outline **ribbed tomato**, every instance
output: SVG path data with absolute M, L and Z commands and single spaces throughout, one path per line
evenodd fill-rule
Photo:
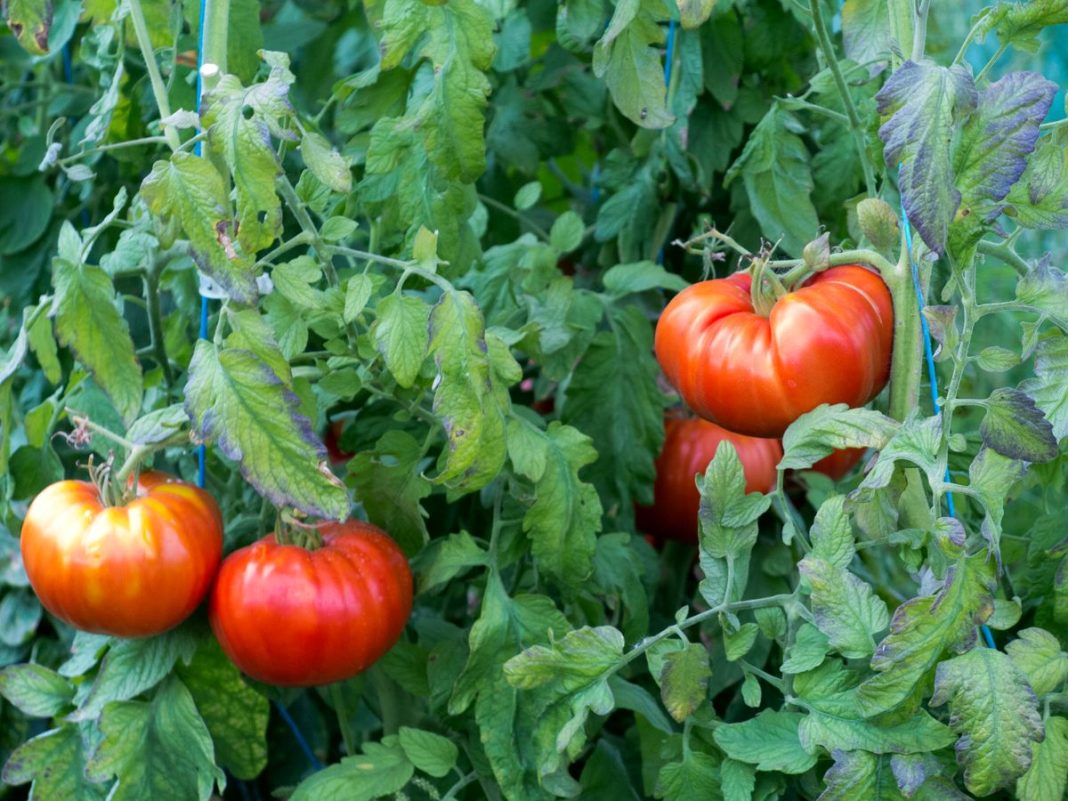
M 812 277 L 800 288 L 778 299 L 767 318 L 754 311 L 750 295 L 751 276 L 739 272 L 727 278 L 696 283 L 678 294 L 664 310 L 656 327 L 655 353 L 669 381 L 697 414 L 736 432 L 759 437 L 780 437 L 793 420 L 823 403 L 843 403 L 859 407 L 875 397 L 888 380 L 893 330 L 892 298 L 888 289 L 878 274 L 856 264 L 831 268 Z
M 727 440 L 733 445 L 744 468 L 747 492 L 769 492 L 776 486 L 776 468 L 784 453 L 778 440 L 757 438 L 736 434 L 706 420 L 669 417 L 665 421 L 665 442 L 656 463 L 653 507 L 637 507 L 636 521 L 640 530 L 661 539 L 671 539 L 695 544 L 698 539 L 698 514 L 701 498 L 695 482 L 696 474 L 703 473 L 714 457 L 721 442 Z
M 385 532 L 365 522 L 351 520 L 322 527 L 323 546 L 312 551 L 294 544 L 279 544 L 273 534 L 227 556 L 220 569 L 209 602 L 209 620 L 217 639 L 234 664 L 254 679 L 281 686 L 314 686 L 346 679 L 368 668 L 394 645 L 403 631 L 412 607 L 412 575 L 402 550 Z
M 811 469 L 827 476 L 836 481 L 844 477 L 859 462 L 866 452 L 866 448 L 847 448 L 832 452 L 829 456 L 815 463 Z
M 172 628 L 191 614 L 208 591 L 222 552 L 222 519 L 214 499 L 203 490 L 161 473 L 141 473 L 136 496 L 123 506 L 106 506 L 93 482 L 72 480 L 60 481 L 44 489 L 29 506 L 21 531 L 21 551 L 28 578 L 43 606 L 55 616 L 82 630 L 126 637 L 150 636 Z

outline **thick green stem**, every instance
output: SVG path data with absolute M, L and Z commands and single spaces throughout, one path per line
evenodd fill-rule
M 166 90 L 155 56 L 148 31 L 140 0 L 129 0 L 130 19 L 133 25 L 138 43 L 144 59 L 155 99 L 158 107 L 161 118 L 168 118 L 171 113 Z M 163 131 L 167 142 L 173 151 L 178 150 L 181 144 L 177 131 L 172 125 L 162 123 Z
M 823 18 L 820 0 L 809 0 L 816 35 L 844 105 L 857 151 L 857 155 L 862 167 L 867 192 L 870 197 L 876 197 L 876 190 L 874 173 L 868 157 L 864 141 L 864 132 L 856 108 L 841 70 Z
M 1030 265 L 1007 243 L 998 243 L 987 240 L 981 240 L 978 244 L 978 252 L 994 257 L 1013 268 L 1020 275 L 1027 274 L 1031 269 Z
M 919 316 L 920 312 L 912 281 L 908 250 L 903 241 L 901 257 L 892 273 L 883 275 L 891 291 L 894 316 L 894 329 L 890 384 L 889 416 L 901 422 L 918 406 L 922 361 L 922 334 Z
M 225 73 L 227 69 L 227 45 L 230 9 L 230 0 L 206 0 L 205 8 L 202 62 L 216 65 L 221 73 Z
M 913 41 L 911 59 L 915 62 L 920 61 L 924 56 L 928 15 L 930 4 L 930 0 L 919 0 L 916 11 L 914 28 L 913 33 Z
M 158 264 L 152 263 L 146 272 L 144 278 L 147 306 L 147 313 L 150 337 L 155 359 L 163 372 L 165 383 L 168 390 L 173 389 L 174 378 L 166 350 L 160 307 L 159 268 Z

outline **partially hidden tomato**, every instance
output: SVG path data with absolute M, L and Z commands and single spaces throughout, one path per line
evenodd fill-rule
M 861 459 L 868 450 L 864 448 L 848 448 L 834 451 L 828 456 L 815 463 L 811 469 L 821 473 L 836 481 L 848 474 Z
M 227 556 L 220 569 L 209 601 L 209 621 L 219 643 L 234 664 L 254 679 L 280 686 L 314 686 L 346 679 L 368 668 L 394 645 L 403 631 L 412 607 L 412 575 L 402 550 L 385 532 L 365 522 L 351 520 L 324 526 L 321 530 L 323 545 L 313 551 L 294 544 L 280 544 L 273 534 Z
M 56 617 L 84 631 L 127 637 L 142 637 L 161 633 L 180 623 L 192 613 L 208 591 L 222 552 L 222 518 L 214 499 L 203 490 L 158 472 L 141 473 L 135 496 L 126 505 L 106 506 L 96 485 L 88 481 L 66 480 L 51 484 L 36 497 L 28 509 L 21 531 L 21 551 L 26 573 L 42 605 Z
M 793 420 L 823 403 L 844 403 L 855 407 L 867 403 L 884 387 L 889 375 L 893 328 L 892 298 L 888 289 L 878 274 L 856 264 L 824 270 L 778 300 L 766 318 L 754 310 L 750 296 L 751 278 L 745 273 L 694 284 L 678 294 L 663 311 L 656 328 L 655 345 L 657 358 L 669 381 L 697 414 L 736 432 L 759 437 L 780 437 Z
M 734 433 L 706 420 L 669 417 L 665 421 L 665 442 L 656 463 L 656 478 L 654 488 L 654 506 L 636 508 L 636 520 L 639 530 L 660 539 L 671 539 L 694 544 L 698 539 L 698 518 L 700 495 L 695 482 L 696 475 L 704 472 L 714 457 L 721 442 L 729 441 L 737 452 L 744 470 L 747 492 L 770 492 L 776 485 L 776 468 L 784 453 L 778 440 L 757 438 Z
M 341 446 L 341 439 L 343 435 L 345 427 L 345 420 L 337 420 L 330 423 L 324 433 L 323 439 L 331 464 L 337 466 L 348 462 L 355 454 L 344 450 Z

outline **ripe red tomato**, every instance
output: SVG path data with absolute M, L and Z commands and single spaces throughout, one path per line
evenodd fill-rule
M 342 449 L 340 443 L 345 427 L 345 420 L 336 420 L 329 424 L 324 434 L 324 444 L 327 450 L 330 463 L 335 466 L 343 464 L 349 461 L 355 455 Z
M 255 679 L 280 686 L 314 686 L 346 679 L 368 668 L 394 645 L 403 631 L 412 607 L 412 576 L 403 552 L 389 536 L 374 526 L 355 519 L 322 527 L 323 546 L 315 550 L 277 542 L 273 534 L 226 557 L 220 569 L 209 601 L 209 620 L 220 645 L 237 667 Z
M 836 481 L 844 477 L 862 458 L 866 452 L 866 448 L 848 448 L 835 451 L 823 459 L 815 463 L 811 469 L 827 476 Z
M 699 419 L 683 419 L 670 417 L 665 420 L 665 442 L 656 463 L 656 476 L 653 507 L 636 507 L 638 529 L 661 539 L 672 539 L 695 544 L 698 539 L 698 514 L 701 498 L 695 482 L 696 475 L 705 471 L 723 440 L 729 441 L 737 451 L 744 469 L 747 492 L 769 492 L 776 486 L 776 468 L 784 453 L 778 440 L 757 438 L 733 433 L 713 423 Z
M 664 310 L 657 325 L 655 340 L 656 355 L 669 381 L 697 414 L 736 432 L 759 437 L 779 437 L 797 417 L 823 403 L 844 403 L 859 407 L 875 397 L 888 380 L 893 329 L 892 298 L 880 276 L 857 264 L 831 268 L 812 277 L 802 287 L 778 299 L 767 318 L 755 312 L 750 297 L 751 276 L 739 272 L 727 278 L 696 283 L 677 295 Z
M 222 554 L 222 518 L 214 499 L 205 491 L 161 473 L 149 472 L 140 475 L 136 497 L 123 506 L 105 506 L 94 483 L 67 479 L 48 486 L 31 503 L 22 526 L 21 551 L 27 575 L 42 605 L 53 615 L 82 630 L 125 637 L 149 636 L 168 630 L 188 617 L 206 594 Z

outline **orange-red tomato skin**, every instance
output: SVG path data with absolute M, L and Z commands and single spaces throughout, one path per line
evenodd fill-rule
M 323 546 L 315 550 L 278 542 L 272 534 L 226 557 L 220 569 L 209 602 L 209 619 L 217 640 L 235 665 L 254 679 L 280 686 L 315 686 L 346 679 L 368 668 L 395 644 L 405 627 L 412 605 L 413 589 L 410 569 L 401 548 L 383 531 L 365 522 L 351 520 L 322 527 Z
M 21 551 L 27 575 L 42 605 L 53 615 L 82 630 L 125 637 L 150 636 L 168 630 L 189 617 L 208 591 L 221 557 L 223 526 L 218 506 L 208 492 L 161 473 L 149 472 L 140 475 L 137 496 L 123 506 L 105 506 L 94 483 L 67 479 L 50 485 L 32 501 L 22 526 Z
M 779 437 L 797 417 L 825 402 L 862 406 L 876 396 L 888 380 L 893 331 L 892 298 L 880 276 L 857 264 L 830 268 L 812 277 L 802 287 L 779 298 L 767 318 L 754 311 L 750 296 L 751 276 L 739 272 L 727 278 L 700 282 L 679 293 L 664 310 L 656 327 L 655 353 L 669 381 L 697 414 L 732 431 L 758 437 Z

